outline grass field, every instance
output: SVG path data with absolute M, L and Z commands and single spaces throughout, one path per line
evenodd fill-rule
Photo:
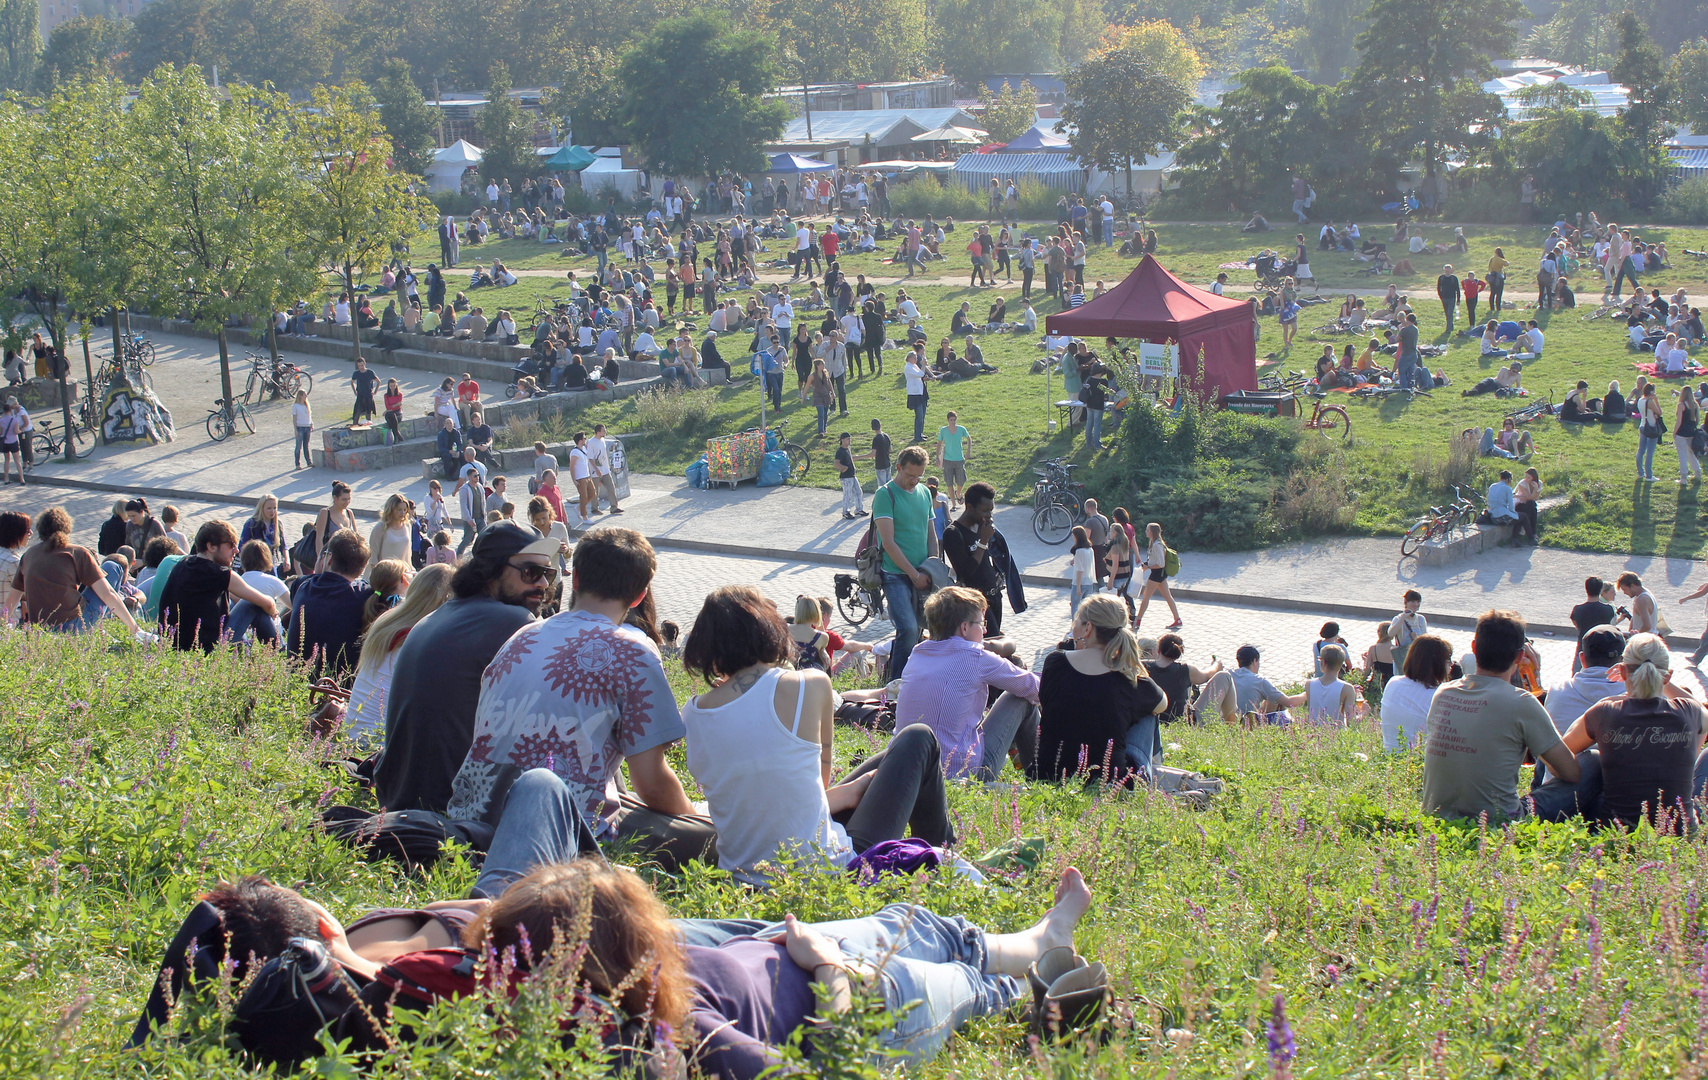
M 1581 311 L 1535 314 L 1533 267 L 1544 229 L 1468 228 L 1468 255 L 1419 257 L 1416 276 L 1395 281 L 1419 314 L 1424 342 L 1448 343 L 1451 350 L 1431 365 L 1445 370 L 1455 384 L 1426 399 L 1348 403 L 1353 420 L 1351 445 L 1333 447 L 1331 471 L 1353 509 L 1345 528 L 1363 534 L 1401 533 L 1424 508 L 1452 496 L 1441 482 L 1449 435 L 1471 425 L 1495 427 L 1518 402 L 1491 396 L 1463 399 L 1458 392 L 1493 371 L 1472 340 L 1447 336 L 1433 281 L 1445 262 L 1483 272 L 1496 246 L 1510 258 L 1507 318 L 1538 318 L 1548 339 L 1543 359 L 1525 366 L 1525 387 L 1558 402 L 1580 377 L 1599 395 L 1614 378 L 1629 392 L 1636 374 L 1622 328 L 1611 318 L 1588 323 L 1582 316 L 1600 296 L 1599 282 L 1580 285 Z M 1698 489 L 1677 491 L 1670 439 L 1657 456 L 1662 482 L 1645 488 L 1634 483 L 1635 427 L 1579 428 L 1545 418 L 1530 425 L 1539 447 L 1534 460 L 1549 493 L 1569 500 L 1543 517 L 1543 543 L 1579 549 L 1694 556 L 1708 546 Z M 1116 502 L 1137 502 L 1124 477 L 1145 472 L 1144 462 L 1110 463 L 1117 450 L 1091 455 L 1078 431 L 1047 432 L 1051 399 L 1062 397 L 1059 378 L 1047 394 L 1044 376 L 1029 375 L 1036 340 L 997 334 L 979 339 L 987 361 L 1002 368 L 998 375 L 933 387 L 928 440 L 952 407 L 973 434 L 971 474 L 994 483 L 1003 498 L 1024 499 L 1031 485 L 1031 462 L 1062 453 L 1090 466 L 1086 478 Z M 886 360 L 884 377 L 850 380 L 850 418 L 832 421 L 832 439 L 815 440 L 816 414 L 791 396 L 795 379 L 787 377 L 782 423 L 815 453 L 809 483 L 836 486 L 830 458 L 836 430 L 863 431 L 874 416 L 903 439 L 913 431 L 898 363 Z M 1292 348 L 1283 350 L 1277 321 L 1265 319 L 1258 347 L 1261 371 L 1310 369 L 1325 342 L 1342 348 L 1347 336 L 1314 339 L 1312 329 L 1329 322 L 1346 292 L 1377 299 L 1390 279 L 1361 277 L 1362 264 L 1345 255 L 1316 254 L 1312 264 L 1329 305 L 1306 307 Z M 748 381 L 716 392 L 703 420 L 637 439 L 631 451 L 639 468 L 676 473 L 702 453 L 705 438 L 752 426 L 758 419 L 757 391 Z M 1284 229 L 1260 238 L 1242 236 L 1235 225 L 1158 225 L 1160 262 L 1187 281 L 1207 287 L 1223 264 L 1291 239 Z M 961 301 L 969 301 L 977 321 L 999 293 L 1017 310 L 1018 284 L 991 289 L 966 287 L 968 258 L 952 240 L 948 260 L 931 266 L 938 279 L 909 289 L 927 314 L 933 352 Z M 1674 268 L 1643 278 L 1644 288 L 1685 289 L 1694 303 L 1708 295 L 1708 263 L 1682 254 L 1708 247 L 1708 230 L 1639 228 L 1643 238 L 1666 241 Z M 465 263 L 498 255 L 514 266 L 592 269 L 592 259 L 567 259 L 528 241 L 465 248 Z M 482 293 L 510 307 L 526 325 L 538 297 L 563 294 L 554 279 L 528 277 L 512 288 Z M 1087 282 L 1115 283 L 1135 264 L 1107 249 L 1095 249 L 1088 262 Z M 641 431 L 632 401 L 566 420 L 570 429 L 600 419 L 619 431 Z M 845 272 L 870 276 L 893 302 L 897 276 L 873 254 L 844 259 Z M 1252 275 L 1230 270 L 1230 295 L 1248 295 Z M 1470 480 L 1480 493 L 1499 471 L 1490 459 Z M 1425 226 L 1430 242 L 1447 240 L 1451 228 Z M 1058 308 L 1046 299 L 1036 306 L 1041 319 Z M 724 349 L 726 359 L 745 354 L 744 347 Z M 1369 225 L 1367 235 L 1386 233 L 1386 226 Z
M 1214 1078 L 1285 1075 L 1383 1078 L 1697 1076 L 1708 1061 L 1708 916 L 1701 903 L 1708 851 L 1701 839 L 1588 832 L 1577 826 L 1452 827 L 1419 816 L 1419 756 L 1384 756 L 1374 730 L 1172 728 L 1169 761 L 1228 778 L 1231 788 L 1206 812 L 1181 811 L 1165 799 L 1032 785 L 1012 794 L 957 787 L 951 797 L 965 847 L 976 854 L 1018 835 L 1048 838 L 1041 869 L 989 889 L 927 875 L 867 889 L 819 874 L 786 878 L 772 894 L 751 893 L 715 871 L 655 882 L 678 916 L 845 917 L 905 896 L 1005 931 L 1030 923 L 1065 865 L 1081 866 L 1098 896 L 1076 940 L 1080 952 L 1106 963 L 1134 1026 L 1088 1061 L 1076 1051 L 1035 1059 L 1021 1049 L 1022 1025 L 998 1018 L 976 1023 L 923 1073 L 928 1077 L 1113 1076 Z M 457 857 L 418 877 L 361 861 L 311 828 L 318 806 L 361 799 L 327 760 L 342 748 L 303 738 L 304 681 L 277 660 L 137 651 L 99 633 L 83 639 L 13 634 L 0 637 L 0 695 L 5 701 L 0 936 L 7 944 L 0 1074 L 16 1077 L 205 1076 L 247 1075 L 212 1033 L 136 1057 L 119 1052 L 145 996 L 164 944 L 200 892 L 219 879 L 255 871 L 302 887 L 346 921 L 374 906 L 403 906 L 462 894 L 474 873 Z M 387 1055 L 374 1070 L 380 1076 L 527 1075 L 538 1027 L 496 1034 L 470 1022 L 459 1039 Z M 839 764 L 870 749 L 845 731 L 836 749 Z M 348 1066 L 323 1062 L 317 1076 L 353 1076 Z M 1279 1007 L 1292 1039 L 1270 1036 Z M 837 1062 L 836 1075 L 859 1075 L 853 1062 Z M 692 689 L 674 667 L 678 699 Z

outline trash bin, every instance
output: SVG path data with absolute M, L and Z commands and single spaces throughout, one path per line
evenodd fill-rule
M 1296 395 L 1289 391 L 1272 392 L 1238 391 L 1228 395 L 1224 400 L 1224 406 L 1231 411 L 1253 415 L 1294 417 L 1297 413 Z

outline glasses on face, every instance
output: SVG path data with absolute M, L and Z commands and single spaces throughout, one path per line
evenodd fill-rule
M 554 568 L 547 565 L 529 563 L 519 564 L 507 562 L 507 566 L 514 570 L 525 585 L 534 585 L 543 581 L 549 585 L 555 581 L 559 572 Z

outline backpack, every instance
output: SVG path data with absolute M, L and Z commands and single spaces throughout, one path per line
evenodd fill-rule
M 231 1028 L 246 1051 L 264 1063 L 285 1066 L 280 1072 L 293 1072 L 300 1063 L 321 1053 L 320 1032 L 354 1011 L 361 990 L 328 953 L 324 943 L 316 939 L 292 937 L 283 953 L 265 963 L 239 1000 L 232 1014 Z
M 821 631 L 815 631 L 812 637 L 807 642 L 796 642 L 795 669 L 800 670 L 814 669 L 828 671 L 820 649 L 828 643 L 828 636 Z
M 1180 568 L 1179 554 L 1173 549 L 1165 546 L 1165 556 L 1164 571 L 1165 577 L 1171 578 L 1178 575 Z
M 865 535 L 859 543 L 854 556 L 857 580 L 860 589 L 870 593 L 882 594 L 882 568 L 883 546 L 876 527 L 877 519 L 874 515 Z M 874 492 L 874 504 L 877 499 Z
M 442 948 L 415 952 L 396 957 L 381 968 L 372 982 L 362 989 L 359 998 L 362 1008 L 349 1010 L 336 1019 L 335 1040 L 349 1039 L 353 1050 L 370 1051 L 382 1049 L 390 1039 L 380 1024 L 393 1021 L 395 1008 L 422 1014 L 438 1002 L 472 995 L 478 987 L 475 976 L 476 954 L 463 948 Z M 398 1023 L 393 1036 L 412 1041 L 415 1033 L 407 1025 Z

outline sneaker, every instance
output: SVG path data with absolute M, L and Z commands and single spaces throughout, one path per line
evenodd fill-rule
M 621 508 L 613 506 L 606 511 L 610 514 L 622 514 L 627 512 Z
M 844 511 L 842 514 L 842 518 L 845 520 L 854 520 L 854 516 L 851 512 Z
M 1182 621 L 1177 621 L 1164 628 L 1168 631 L 1177 631 L 1181 629 L 1183 625 Z
M 865 510 L 860 510 L 855 512 L 854 516 L 858 518 L 861 517 L 866 517 L 870 515 Z

